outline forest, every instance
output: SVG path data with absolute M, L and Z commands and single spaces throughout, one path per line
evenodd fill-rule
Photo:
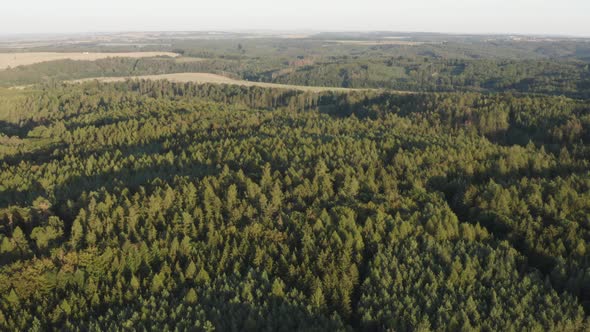
M 149 39 L 150 45 L 141 47 L 119 41 L 115 45 L 85 42 L 68 46 L 59 45 L 20 49 L 0 48 L 0 52 L 43 52 L 47 51 L 70 52 L 98 51 L 103 52 L 167 51 L 179 54 L 180 58 L 158 57 L 137 59 L 129 58 L 112 58 L 95 61 L 60 60 L 0 70 L 0 87 L 24 86 L 44 82 L 49 84 L 70 80 L 108 76 L 133 76 L 190 72 L 212 73 L 250 81 L 313 86 L 396 90 L 418 92 L 461 92 L 541 94 L 590 99 L 590 39 L 572 39 L 515 41 L 504 36 L 463 36 L 428 34 L 396 34 L 392 37 L 385 34 L 371 33 L 351 34 L 321 33 L 300 39 L 231 35 L 217 39 L 194 39 L 184 36 L 170 36 Z
M 52 82 L 21 90 L 0 88 L 0 330 L 23 331 L 63 330 L 67 331 L 144 330 L 177 331 L 588 331 L 590 324 L 590 104 L 580 96 L 586 93 L 558 77 L 564 93 L 554 94 L 550 77 L 537 86 L 534 76 L 527 87 L 513 80 L 478 83 L 485 91 L 450 87 L 474 87 L 473 76 L 512 70 L 515 60 L 431 60 L 417 66 L 417 75 L 432 68 L 448 73 L 453 81 L 433 83 L 432 90 L 406 94 L 385 90 L 338 92 L 308 92 L 240 86 L 137 80 L 113 83 L 90 82 L 79 84 Z M 300 79 L 298 71 L 276 78 L 281 82 L 312 82 L 316 70 L 312 65 Z M 169 59 L 134 60 L 137 70 L 156 70 L 173 62 Z M 551 59 L 544 68 L 532 63 L 513 71 L 527 76 L 553 69 Z M 99 71 L 103 62 L 126 69 L 131 60 L 109 59 L 79 70 Z M 563 61 L 558 65 L 577 79 L 589 74 Z M 220 70 L 228 70 L 222 59 L 173 66 L 218 65 Z M 27 71 L 24 67 L 0 72 L 0 76 Z M 325 65 L 321 77 L 341 69 Z M 351 86 L 366 84 L 352 76 Z
M 66 59 L 0 69 L 0 331 L 590 331 L 590 38 L 371 32 L 330 32 L 298 36 L 211 32 L 147 33 L 74 36 L 54 41 L 0 40 L 0 50 L 11 61 L 28 52 L 109 53 L 107 58 L 91 61 Z M 211 73 L 233 79 L 231 85 L 212 82 L 173 82 L 141 76 L 180 73 Z M 172 52 L 147 57 L 114 57 L 115 52 Z M 110 82 L 92 78 L 121 78 Z

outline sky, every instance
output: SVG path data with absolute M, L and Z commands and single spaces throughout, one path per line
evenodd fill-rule
M 404 0 L 294 0 L 290 1 L 276 0 L 29 0 L 2 0 L 0 7 L 0 34 L 104 32 L 127 31 L 174 31 L 207 30 L 239 31 L 243 30 L 360 31 L 373 31 L 377 30 L 463 33 L 541 34 L 583 36 L 590 37 L 590 0 Z

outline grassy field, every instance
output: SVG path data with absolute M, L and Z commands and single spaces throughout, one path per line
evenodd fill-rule
M 177 57 L 175 60 L 176 63 L 186 63 L 199 62 L 204 60 L 206 60 L 202 58 L 190 57 Z
M 78 83 L 96 80 L 103 82 L 115 82 L 124 81 L 128 79 L 166 80 L 174 82 L 187 82 L 206 83 L 223 84 L 249 86 L 256 86 L 272 88 L 294 89 L 304 91 L 320 92 L 323 91 L 342 91 L 365 90 L 370 90 L 368 89 L 353 89 L 336 87 L 303 86 L 249 81 L 233 79 L 225 76 L 208 73 L 177 73 L 173 74 L 150 75 L 140 76 L 116 77 L 108 77 L 90 78 L 72 81 Z
M 0 53 L 0 70 L 19 66 L 51 61 L 68 59 L 75 60 L 83 60 L 92 61 L 112 57 L 125 57 L 136 58 L 147 57 L 164 56 L 177 57 L 177 53 L 165 52 L 136 52 L 114 53 L 91 53 L 87 52 L 73 53 L 43 52 L 24 52 L 22 53 Z

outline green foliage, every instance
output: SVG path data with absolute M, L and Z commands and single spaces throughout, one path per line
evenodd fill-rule
M 590 117 L 587 102 L 563 97 L 467 93 L 402 95 L 373 91 L 315 93 L 245 87 L 132 81 L 109 84 L 91 83 L 6 94 L 1 101 L 0 119 L 20 143 L 0 153 L 0 328 L 4 330 L 278 330 L 446 330 L 513 331 L 526 330 L 580 331 L 588 327 L 590 231 L 590 148 Z M 246 55 L 253 48 L 244 44 Z
M 417 91 L 444 92 L 503 92 L 536 93 L 586 98 L 590 97 L 589 44 L 585 39 L 558 38 L 550 40 L 514 41 L 507 37 L 495 36 L 463 36 L 410 34 L 405 36 L 395 35 L 396 39 L 392 40 L 379 33 L 343 35 L 319 34 L 311 38 L 299 39 L 271 38 L 231 38 L 211 39 L 211 36 L 191 38 L 184 35 L 157 40 L 149 39 L 149 45 L 142 46 L 143 50 L 173 51 L 183 56 L 179 58 L 160 57 L 150 58 L 110 58 L 93 61 L 60 60 L 9 69 L 0 71 L 0 86 L 6 87 L 42 83 L 54 84 L 58 81 L 97 77 L 114 77 L 193 72 L 215 73 L 246 80 L 300 85 L 357 88 L 374 88 Z M 137 51 L 136 45 L 108 46 L 85 41 L 83 43 L 44 47 L 60 51 L 120 51 L 124 47 L 133 52 Z M 43 123 L 30 132 L 31 137 L 51 138 L 51 130 Z M 161 92 L 154 90 L 155 96 Z

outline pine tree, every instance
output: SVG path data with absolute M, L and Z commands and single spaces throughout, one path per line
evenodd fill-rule
M 29 245 L 24 233 L 23 232 L 20 227 L 16 226 L 13 232 L 12 239 L 12 240 L 16 248 L 20 253 L 21 256 L 29 255 L 30 251 Z
M 311 297 L 311 302 L 313 306 L 320 309 L 324 307 L 326 302 L 321 286 L 317 286 L 319 287 L 316 287 Z
M 5 253 L 11 253 L 14 249 L 15 251 L 15 247 L 12 241 L 7 237 L 2 237 L 2 240 L 0 246 L 0 254 Z
M 69 303 L 66 299 L 65 299 L 61 302 L 60 307 L 66 315 L 67 316 L 71 315 L 72 309 Z
M 73 223 L 72 225 L 71 234 L 71 243 L 73 248 L 78 248 L 80 244 L 80 242 L 84 237 L 84 230 L 78 218 L 76 218 Z
M 191 280 L 195 278 L 197 270 L 195 263 L 191 260 L 185 271 L 185 276 L 187 279 L 191 279 Z
M 130 282 L 130 286 L 135 290 L 137 290 L 141 287 L 139 279 L 134 275 L 131 278 Z
M 285 296 L 284 292 L 284 288 L 285 286 L 283 282 L 280 278 L 276 278 L 273 282 L 271 289 L 272 295 L 276 296 L 281 298 Z
M 161 273 L 157 273 L 152 277 L 151 289 L 153 292 L 158 293 L 163 289 L 164 285 L 164 280 L 165 278 L 163 274 Z
M 201 268 L 198 273 L 195 279 L 196 282 L 200 284 L 209 284 L 210 280 L 209 274 L 207 272 L 204 268 Z
M 198 298 L 197 294 L 194 288 L 190 288 L 186 295 L 185 296 L 185 302 L 191 304 L 193 304 L 197 302 Z
M 20 301 L 19 297 L 15 291 L 13 287 L 7 296 L 5 297 L 8 302 L 9 303 L 13 306 L 18 306 L 18 305 Z

